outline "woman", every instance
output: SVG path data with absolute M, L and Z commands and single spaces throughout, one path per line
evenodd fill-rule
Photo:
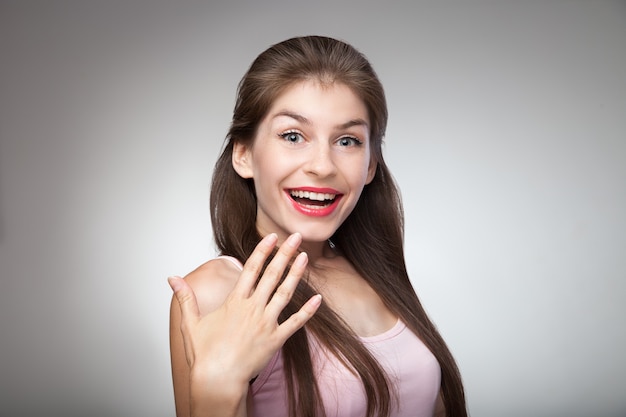
M 382 156 L 382 141 L 388 119 L 383 88 L 366 58 L 351 46 L 331 38 L 297 37 L 273 46 L 257 57 L 239 85 L 236 104 L 224 151 L 216 164 L 211 193 L 211 213 L 215 239 L 221 256 L 202 265 L 183 280 L 173 276 L 169 281 L 175 293 L 171 309 L 171 352 L 177 416 L 420 416 L 433 415 L 466 416 L 462 382 L 453 357 L 422 307 L 408 277 L 403 254 L 403 219 L 399 193 Z

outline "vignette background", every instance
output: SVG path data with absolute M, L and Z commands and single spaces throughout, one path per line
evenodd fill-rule
M 296 35 L 319 34 L 345 39 L 367 55 L 386 88 L 390 114 L 385 156 L 402 190 L 406 214 L 406 248 L 409 271 L 422 301 L 456 356 L 464 378 L 472 416 L 622 416 L 626 414 L 626 323 L 626 20 L 624 1 L 364 1 L 322 2 L 282 1 L 26 1 L 0 1 L 0 416 L 173 416 L 168 344 L 169 274 L 185 274 L 214 255 L 208 209 L 209 178 L 230 119 L 237 83 L 255 56 L 272 44 Z

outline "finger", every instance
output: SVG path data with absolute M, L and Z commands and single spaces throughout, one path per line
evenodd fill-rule
M 300 310 L 292 315 L 277 328 L 277 335 L 283 343 L 298 330 L 303 327 L 306 323 L 317 311 L 322 301 L 322 296 L 318 294 L 309 299 L 302 307 Z
M 276 244 L 278 238 L 275 233 L 271 233 L 263 238 L 256 247 L 244 265 L 243 270 L 237 283 L 233 290 L 232 294 L 244 297 L 249 297 L 262 270 L 266 260 L 271 253 Z
M 266 312 L 271 315 L 272 319 L 276 320 L 281 312 L 290 301 L 297 286 L 305 270 L 308 261 L 308 257 L 306 253 L 302 251 L 295 259 L 284 281 L 276 290 L 276 291 L 267 305 Z
M 172 276 L 168 278 L 168 282 L 173 291 L 181 310 L 181 321 L 184 322 L 191 319 L 199 319 L 200 315 L 199 309 L 195 295 L 193 291 L 186 281 L 180 277 L 176 276 Z
M 255 291 L 255 296 L 266 303 L 275 289 L 290 261 L 297 252 L 299 246 L 302 240 L 300 233 L 294 233 L 282 244 L 274 257 L 264 272 L 262 279 L 259 281 Z

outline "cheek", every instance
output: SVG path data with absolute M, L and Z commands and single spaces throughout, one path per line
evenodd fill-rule
M 275 153 L 267 152 L 262 152 L 255 155 L 254 164 L 254 181 L 257 193 L 275 191 L 280 188 L 282 183 L 293 170 L 293 162 Z
M 359 183 L 363 184 L 367 184 L 371 179 L 373 172 L 375 172 L 375 166 L 371 160 L 368 153 L 367 155 L 357 161 L 354 162 L 350 171 L 354 173 L 353 175 L 355 184 Z M 374 168 L 372 171 L 372 166 Z
M 257 160 L 255 173 L 255 177 L 259 179 L 259 181 L 266 182 L 270 182 L 277 181 L 288 169 L 287 163 L 282 158 L 270 155 L 266 155 L 264 158 Z

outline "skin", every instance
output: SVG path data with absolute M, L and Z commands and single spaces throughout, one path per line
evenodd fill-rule
M 239 144 L 235 146 L 232 163 L 238 174 L 255 182 L 257 197 L 257 228 L 264 237 L 241 270 L 225 259 L 208 261 L 183 279 L 172 277 L 169 282 L 174 292 L 171 308 L 170 338 L 177 416 L 247 416 L 249 405 L 248 381 L 259 373 L 288 338 L 313 316 L 323 299 L 361 336 L 377 335 L 393 327 L 397 319 L 347 260 L 330 249 L 327 240 L 350 214 L 364 187 L 373 179 L 376 167 L 370 156 L 368 114 L 364 103 L 345 85 L 309 81 L 295 84 L 278 97 L 259 126 L 251 148 Z M 332 210 L 321 217 L 295 206 L 289 190 L 311 187 L 335 190 L 340 197 Z M 277 325 L 278 315 L 288 302 L 307 265 L 312 283 L 320 292 L 284 323 Z M 281 246 L 255 289 L 254 284 L 264 261 L 276 245 Z M 294 259 L 288 277 L 271 296 L 290 259 Z M 309 210 L 326 210 L 315 207 Z
M 353 209 L 365 185 L 373 179 L 376 167 L 370 156 L 369 139 L 368 112 L 364 104 L 349 88 L 342 84 L 322 85 L 313 80 L 294 85 L 276 99 L 267 115 L 260 124 L 251 148 L 238 144 L 234 148 L 233 165 L 240 176 L 253 179 L 258 200 L 257 227 L 262 235 L 275 231 L 281 240 L 298 231 L 303 237 L 302 249 L 313 259 L 320 257 L 326 241 L 343 222 Z M 332 214 L 320 217 L 310 216 L 293 209 L 287 190 L 307 187 L 330 188 L 342 194 L 338 205 Z
M 321 302 L 321 296 L 314 296 L 296 313 L 279 326 L 277 322 L 278 316 L 289 300 L 307 264 L 306 253 L 297 255 L 286 279 L 277 289 L 275 294 L 270 297 L 290 259 L 295 256 L 302 237 L 296 233 L 283 243 L 256 287 L 254 285 L 264 262 L 277 242 L 277 234 L 270 234 L 262 240 L 246 263 L 241 274 L 221 260 L 209 262 L 190 274 L 185 280 L 178 277 L 168 278 L 175 295 L 171 311 L 171 332 L 172 366 L 178 416 L 247 416 L 248 381 L 258 374 L 284 342 L 314 314 Z

